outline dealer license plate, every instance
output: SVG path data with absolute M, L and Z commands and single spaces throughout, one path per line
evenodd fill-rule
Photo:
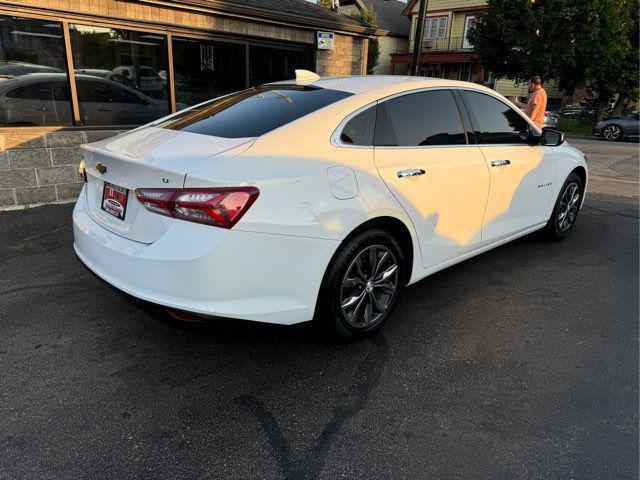
M 104 182 L 101 209 L 121 220 L 124 220 L 126 211 L 128 195 L 128 189 L 106 182 Z

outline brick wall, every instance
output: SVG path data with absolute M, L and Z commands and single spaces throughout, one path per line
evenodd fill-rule
M 0 208 L 76 199 L 83 184 L 77 176 L 77 167 L 81 157 L 79 150 L 79 144 L 100 140 L 118 134 L 117 130 L 67 131 L 39 131 L 24 128 L 20 129 L 0 131 Z

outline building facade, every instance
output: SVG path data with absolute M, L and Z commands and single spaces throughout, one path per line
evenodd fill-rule
M 401 52 L 406 52 L 408 47 L 410 20 L 402 14 L 407 4 L 398 0 L 342 0 L 340 3 L 340 12 L 347 15 L 362 11 L 366 7 L 373 7 L 376 16 L 377 26 L 387 31 L 385 35 L 378 37 L 379 51 L 379 55 L 378 62 L 371 73 L 377 75 L 390 73 L 392 55 Z
M 0 3 L 0 208 L 73 199 L 83 186 L 76 174 L 80 144 L 101 139 L 211 98 L 260 84 L 294 77 L 297 68 L 312 70 L 323 76 L 365 74 L 368 39 L 387 32 L 301 0 L 18 0 Z M 318 42 L 320 32 L 331 40 L 329 45 Z
M 423 47 L 420 57 L 421 65 L 420 75 L 481 83 L 494 89 L 503 95 L 523 99 L 528 98 L 528 85 L 526 81 L 506 79 L 493 79 L 491 74 L 475 66 L 473 47 L 468 38 L 469 31 L 478 14 L 488 6 L 486 0 L 429 0 L 425 21 Z M 391 55 L 391 74 L 403 74 L 409 70 L 412 58 L 413 44 L 417 22 L 419 4 L 418 0 L 409 0 L 402 14 L 411 18 L 409 50 Z M 545 88 L 548 94 L 550 106 L 559 106 L 565 94 L 554 84 L 546 84 Z

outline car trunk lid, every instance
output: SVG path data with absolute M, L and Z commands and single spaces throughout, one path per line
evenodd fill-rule
M 224 152 L 236 154 L 252 145 L 253 138 L 224 138 L 152 127 L 144 127 L 98 142 L 82 146 L 87 175 L 87 185 L 86 200 L 89 213 L 95 221 L 105 228 L 128 239 L 148 244 L 157 240 L 175 220 L 170 217 L 163 216 L 147 211 L 136 198 L 134 190 L 138 188 L 183 188 L 187 173 L 211 166 L 212 158 Z

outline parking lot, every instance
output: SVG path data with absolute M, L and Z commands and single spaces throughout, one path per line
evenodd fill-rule
M 388 479 L 417 478 L 575 479 L 638 478 L 638 145 L 571 140 L 588 155 L 592 181 L 585 206 L 568 240 L 549 244 L 534 234 L 451 268 L 406 289 L 394 316 L 377 337 L 353 344 L 338 344 L 322 339 L 311 326 L 279 327 L 223 319 L 203 328 L 172 323 L 158 310 L 126 297 L 90 274 L 75 257 L 72 247 L 71 203 L 0 213 L 0 479 L 90 478 L 333 479 L 339 478 Z

